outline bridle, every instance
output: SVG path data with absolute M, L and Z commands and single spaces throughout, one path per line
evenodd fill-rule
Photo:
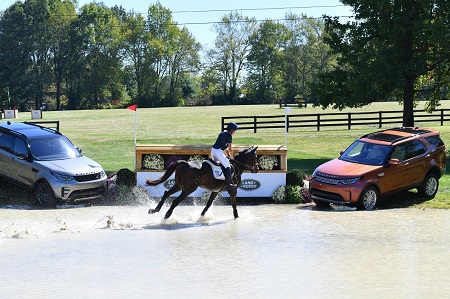
M 258 171 L 258 165 L 257 158 L 256 154 L 254 152 L 255 156 L 256 162 L 252 165 L 247 164 L 235 159 L 232 160 L 236 163 L 238 163 L 244 166 L 244 170 L 251 170 L 252 173 L 257 173 Z M 239 173 L 239 175 L 241 174 L 243 173 Z

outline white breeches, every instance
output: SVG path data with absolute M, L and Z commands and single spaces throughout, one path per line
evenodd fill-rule
M 228 159 L 225 155 L 225 151 L 218 149 L 212 148 L 211 151 L 211 155 L 212 159 L 216 161 L 220 161 L 220 162 L 225 168 L 229 168 L 230 167 L 230 163 Z

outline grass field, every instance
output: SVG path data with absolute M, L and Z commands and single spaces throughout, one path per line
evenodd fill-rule
M 124 168 L 134 170 L 134 140 L 135 112 L 127 109 L 110 110 L 52 111 L 44 111 L 42 121 L 60 121 L 60 131 L 69 137 L 75 144 L 83 149 L 83 153 L 99 162 L 109 174 Z M 259 116 L 284 114 L 284 109 L 276 105 L 259 105 L 257 106 L 219 106 L 197 107 L 153 108 L 137 109 L 137 144 L 212 144 L 220 130 L 222 116 Z M 338 156 L 340 151 L 344 149 L 357 138 L 364 134 L 379 130 L 377 126 L 362 126 L 348 131 L 342 127 L 336 128 L 326 128 L 320 131 L 309 129 L 290 129 L 288 136 L 288 169 L 297 168 L 310 175 L 319 164 Z M 245 145 L 281 145 L 285 143 L 285 134 L 283 129 L 263 129 L 254 134 L 252 130 L 240 130 L 234 136 L 234 144 Z M 450 181 L 448 172 L 440 181 L 440 190 L 435 199 L 428 201 L 417 200 L 421 206 L 429 207 L 450 208 Z M 342 112 L 403 110 L 399 103 L 374 103 L 359 109 L 347 109 Z M 450 123 L 442 126 L 438 123 L 418 123 L 415 125 L 432 127 L 441 131 L 441 136 L 445 143 L 450 144 Z M 293 108 L 291 114 L 337 112 L 336 110 L 307 107 L 309 108 Z M 19 112 L 19 117 L 16 121 L 31 121 L 31 112 Z M 450 101 L 442 102 L 442 108 L 450 108 Z M 424 103 L 419 103 L 416 109 L 423 109 Z M 414 196 L 413 192 L 407 192 L 405 196 Z

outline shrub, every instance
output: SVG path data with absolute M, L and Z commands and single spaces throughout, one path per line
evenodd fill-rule
M 300 192 L 302 187 L 298 186 L 286 186 L 285 190 L 286 196 L 285 203 L 292 204 L 298 204 L 303 202 L 303 199 Z
M 286 175 L 286 186 L 298 186 L 302 187 L 304 184 L 303 180 L 304 180 L 306 176 L 303 172 L 298 169 L 291 169 L 293 170 L 289 170 Z
M 132 187 L 136 186 L 137 183 L 136 174 L 132 171 L 128 169 L 120 169 L 117 173 L 117 179 L 116 184 L 119 185 L 123 185 L 131 188 Z
M 310 203 L 312 201 L 308 186 L 305 185 L 301 188 L 300 193 L 303 200 L 303 203 Z
M 293 204 L 310 203 L 311 199 L 309 191 L 306 185 L 302 186 L 296 185 L 298 186 L 279 186 L 275 191 L 272 196 L 272 198 L 275 202 L 285 204 Z
M 272 198 L 275 202 L 280 203 L 284 203 L 286 198 L 285 186 L 279 186 L 274 192 L 272 196 Z

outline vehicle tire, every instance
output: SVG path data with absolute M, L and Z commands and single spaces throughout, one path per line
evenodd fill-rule
M 326 202 L 325 202 L 318 200 L 313 199 L 313 201 L 317 207 L 323 207 L 325 208 L 330 206 L 330 203 Z
M 57 201 L 54 193 L 53 190 L 50 185 L 46 180 L 41 180 L 36 183 L 35 190 L 35 198 L 37 203 L 42 206 L 48 208 L 52 208 L 56 206 Z
M 439 186 L 439 181 L 438 176 L 432 173 L 428 173 L 421 187 L 418 188 L 418 190 L 419 194 L 427 198 L 434 198 L 434 197 L 438 190 Z
M 380 196 L 378 191 L 375 187 L 371 186 L 368 186 L 361 194 L 358 203 L 358 208 L 368 210 L 372 210 L 375 208 L 379 201 Z

